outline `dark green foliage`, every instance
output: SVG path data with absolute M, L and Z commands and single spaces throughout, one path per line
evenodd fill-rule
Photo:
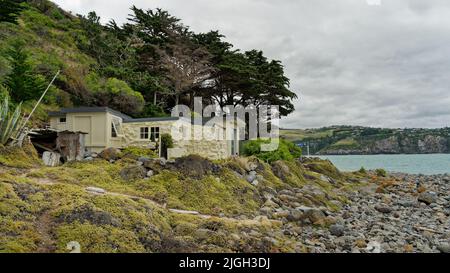
M 141 94 L 135 91 L 129 87 L 127 83 L 118 79 L 114 78 L 110 78 L 106 80 L 100 78 L 94 74 L 91 74 L 88 81 L 88 86 L 92 92 L 94 92 L 93 96 L 94 98 L 94 104 L 101 106 L 109 106 L 115 109 L 123 112 L 129 114 L 135 114 L 141 112 L 143 108 L 145 102 Z
M 212 55 L 212 59 L 217 69 L 211 76 L 213 84 L 201 91 L 203 95 L 210 98 L 212 103 L 217 103 L 221 106 L 241 104 L 240 105 L 247 106 L 252 104 L 257 106 L 264 105 L 280 105 L 280 115 L 285 116 L 294 111 L 294 107 L 291 101 L 297 97 L 296 94 L 289 90 L 289 79 L 284 76 L 284 70 L 280 61 L 269 60 L 264 56 L 262 51 L 254 50 L 248 51 L 244 53 L 234 50 L 232 45 L 226 42 L 222 41 L 223 37 L 215 30 L 205 34 L 199 34 L 194 36 L 197 42 L 202 45 L 206 46 Z
M 367 172 L 364 167 L 361 167 L 359 171 L 358 170 L 359 173 L 364 175 L 368 173 Z
M 377 176 L 382 177 L 386 177 L 387 175 L 387 174 L 386 170 L 382 169 L 376 169 L 375 172 Z
M 174 147 L 172 136 L 169 134 L 162 134 L 161 137 L 161 156 L 167 158 L 167 150 Z
M 11 68 L 11 72 L 6 78 L 5 85 L 11 90 L 10 95 L 14 102 L 23 101 L 38 98 L 46 88 L 45 78 L 35 73 L 33 65 L 29 58 L 30 54 L 25 48 L 25 42 L 21 40 L 15 40 L 12 45 L 5 53 L 6 58 L 10 61 Z
M 24 6 L 20 4 L 26 1 L 22 0 L 0 0 L 0 22 L 8 22 L 16 24 L 17 22 L 17 18 L 20 13 L 24 8 Z
M 294 143 L 281 139 L 279 141 L 278 149 L 274 151 L 261 151 L 261 145 L 270 143 L 270 140 L 257 139 L 259 140 L 253 140 L 249 141 L 244 144 L 244 154 L 247 156 L 255 156 L 264 161 L 270 163 L 275 161 L 282 160 L 290 161 L 301 157 L 302 153 L 301 148 L 297 147 Z
M 151 104 L 149 104 L 145 106 L 142 112 L 137 116 L 141 117 L 164 117 L 169 116 L 164 110 L 163 108 L 157 105 Z

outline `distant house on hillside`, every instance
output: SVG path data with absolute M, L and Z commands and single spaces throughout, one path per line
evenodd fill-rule
M 146 118 L 135 119 L 120 112 L 106 107 L 81 107 L 79 108 L 64 108 L 57 112 L 50 112 L 50 128 L 59 131 L 69 131 L 86 133 L 85 138 L 85 145 L 88 151 L 95 152 L 99 152 L 106 148 L 112 147 L 117 148 L 121 148 L 129 146 L 150 147 L 158 147 L 160 142 L 160 136 L 163 134 L 173 134 L 173 126 L 177 125 L 179 129 L 184 136 L 193 135 L 194 128 L 203 130 L 203 135 L 209 134 L 207 139 L 181 138 L 174 138 L 174 148 L 168 149 L 167 154 L 167 158 L 174 158 L 192 154 L 197 154 L 212 159 L 220 159 L 239 154 L 239 128 L 235 124 L 231 124 L 232 130 L 226 130 L 225 122 L 223 118 L 218 118 L 210 119 L 200 125 L 193 125 L 190 118 L 176 117 Z

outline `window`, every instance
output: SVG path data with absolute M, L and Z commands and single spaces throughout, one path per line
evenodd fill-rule
M 112 138 L 116 138 L 118 134 L 117 135 L 117 131 L 114 123 L 112 121 L 111 126 L 111 136 Z
M 118 137 L 121 133 L 121 121 L 117 119 L 112 119 L 111 126 L 111 137 L 114 138 Z
M 59 117 L 59 122 L 62 123 L 66 123 L 66 117 L 61 117 L 60 119 Z
M 160 136 L 160 128 L 158 127 L 151 127 L 151 135 L 150 137 L 151 141 L 158 141 Z
M 140 130 L 140 138 L 143 139 L 148 139 L 149 137 L 149 128 L 147 127 L 141 127 Z

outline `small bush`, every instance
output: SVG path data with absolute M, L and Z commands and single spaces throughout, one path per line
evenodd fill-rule
M 264 161 L 269 163 L 280 160 L 284 160 L 291 161 L 302 156 L 302 152 L 301 148 L 297 147 L 294 143 L 281 139 L 278 144 L 278 149 L 274 151 L 261 151 L 261 144 L 269 144 L 270 140 L 257 139 L 259 140 L 252 140 L 247 142 L 244 146 L 244 154 L 248 156 L 255 156 Z
M 383 169 L 376 169 L 375 172 L 377 176 L 381 177 L 385 177 L 387 176 L 387 172 Z
M 173 148 L 174 146 L 172 136 L 169 134 L 162 134 L 161 137 L 161 156 L 165 158 L 169 157 L 168 156 L 168 149 Z
M 357 171 L 361 174 L 365 174 L 363 175 L 367 174 L 367 172 L 364 167 L 361 167 L 359 171 Z

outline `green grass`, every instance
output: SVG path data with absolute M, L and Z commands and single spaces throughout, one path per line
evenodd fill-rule
M 300 141 L 309 138 L 315 139 L 324 138 L 332 136 L 333 132 L 333 130 L 314 130 L 294 129 L 281 129 L 280 132 L 280 136 L 290 141 Z

